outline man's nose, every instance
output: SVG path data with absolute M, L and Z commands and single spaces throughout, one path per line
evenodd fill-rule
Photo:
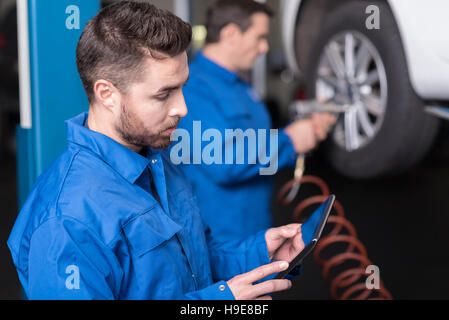
M 183 118 L 187 115 L 188 111 L 188 110 L 183 93 L 181 92 L 178 96 L 178 98 L 176 102 L 171 109 L 169 113 L 169 116 L 174 117 L 178 117 Z
M 261 54 L 265 54 L 269 52 L 270 46 L 267 40 L 264 40 L 261 45 L 260 50 Z

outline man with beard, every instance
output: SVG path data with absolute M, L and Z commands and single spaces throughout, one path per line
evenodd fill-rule
M 212 238 L 203 224 L 190 187 L 184 176 L 171 164 L 164 148 L 170 145 L 170 138 L 181 118 L 187 114 L 182 89 L 189 76 L 186 51 L 191 39 L 191 27 L 172 14 L 145 3 L 124 1 L 104 8 L 87 25 L 77 46 L 77 66 L 90 103 L 89 111 L 68 121 L 68 148 L 46 171 L 38 180 L 17 219 L 8 242 L 14 263 L 26 294 L 30 299 L 270 299 L 269 293 L 288 289 L 291 285 L 290 280 L 272 280 L 273 275 L 287 268 L 289 263 L 304 247 L 300 225 L 296 224 L 263 231 L 243 241 L 219 242 Z

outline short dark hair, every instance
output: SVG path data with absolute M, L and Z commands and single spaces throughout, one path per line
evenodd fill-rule
M 190 25 L 168 11 L 162 10 L 148 3 L 128 1 L 122 1 L 103 8 L 97 15 L 88 22 L 82 34 L 77 47 L 76 56 L 78 70 L 90 103 L 94 100 L 95 96 L 93 90 L 94 83 L 100 79 L 108 80 L 122 92 L 126 92 L 130 83 L 141 81 L 144 69 L 142 66 L 147 56 L 159 60 L 176 56 L 186 51 L 190 44 L 192 36 L 192 29 Z
M 265 4 L 252 0 L 217 0 L 208 8 L 206 21 L 207 35 L 206 42 L 207 44 L 219 42 L 220 38 L 220 34 L 223 28 L 232 23 L 236 24 L 244 32 L 250 28 L 252 24 L 251 18 L 253 14 L 260 13 L 264 13 L 271 17 L 275 14 L 272 9 Z

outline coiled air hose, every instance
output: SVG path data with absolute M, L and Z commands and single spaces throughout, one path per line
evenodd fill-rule
M 328 225 L 333 226 L 332 230 L 321 238 L 314 252 L 314 259 L 322 268 L 322 274 L 324 279 L 328 282 L 332 299 L 337 300 L 392 300 L 393 298 L 386 288 L 382 280 L 379 281 L 379 286 L 375 288 L 369 288 L 366 283 L 369 275 L 367 275 L 367 268 L 373 264 L 368 257 L 367 251 L 365 247 L 358 238 L 356 230 L 353 224 L 349 222 L 345 215 L 343 207 L 339 201 L 335 201 L 333 210 L 328 220 Z M 294 220 L 300 223 L 305 221 L 303 214 L 306 209 L 312 206 L 322 204 L 331 194 L 328 186 L 322 179 L 312 176 L 302 176 L 304 171 L 304 154 L 298 158 L 297 167 L 295 171 L 295 178 L 284 185 L 278 195 L 277 200 L 281 205 L 286 206 L 293 202 L 299 190 L 299 186 L 306 184 L 311 184 L 317 186 L 320 191 L 319 195 L 309 197 L 301 201 L 295 208 L 293 214 Z M 337 247 L 335 243 L 343 243 L 348 245 L 342 251 L 335 254 L 336 248 L 341 249 L 341 245 Z M 355 267 L 351 267 L 342 271 L 343 266 L 348 264 L 352 264 L 357 263 Z M 327 248 L 329 258 L 325 259 L 323 257 Z M 331 246 L 335 247 L 334 250 L 328 250 Z

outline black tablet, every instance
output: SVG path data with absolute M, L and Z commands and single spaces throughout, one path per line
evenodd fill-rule
M 288 269 L 278 274 L 274 279 L 281 279 L 288 275 L 293 269 L 301 264 L 305 258 L 312 252 L 320 238 L 333 206 L 336 197 L 332 195 L 303 223 L 301 228 L 302 232 L 303 239 L 305 247 L 298 255 L 290 264 Z

